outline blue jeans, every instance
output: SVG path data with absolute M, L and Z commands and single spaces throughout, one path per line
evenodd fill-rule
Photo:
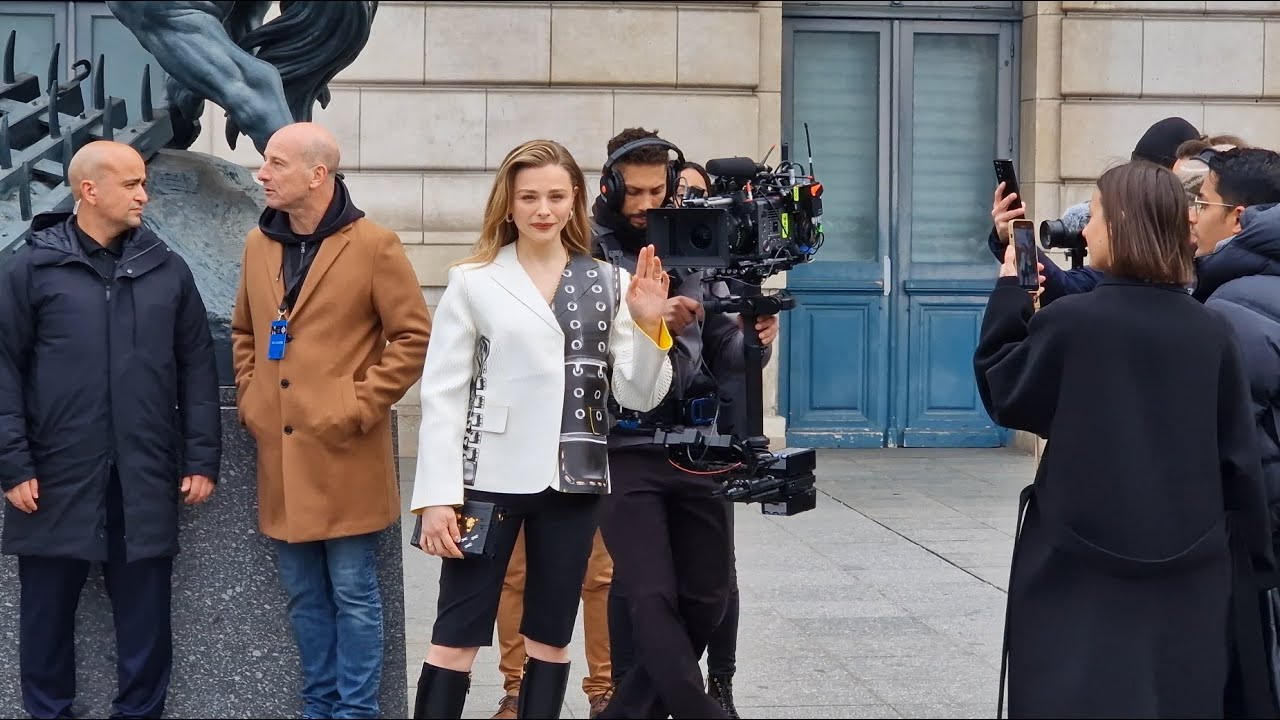
M 382 607 L 376 565 L 377 533 L 297 544 L 274 541 L 281 582 L 289 598 L 288 609 L 299 650 L 303 679 L 302 696 L 305 718 L 377 718 L 379 713 L 378 696 L 383 657 Z

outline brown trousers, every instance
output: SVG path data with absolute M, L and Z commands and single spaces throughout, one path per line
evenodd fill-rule
M 588 675 L 583 679 L 582 689 L 591 700 L 606 692 L 612 684 L 608 619 L 608 598 L 613 572 L 613 561 L 606 549 L 601 533 L 597 529 L 582 588 L 583 615 Z M 526 657 L 523 640 L 519 632 L 522 616 L 526 569 L 524 536 L 521 528 L 508 565 L 499 606 L 497 626 L 501 655 L 500 666 L 507 695 L 518 694 Z

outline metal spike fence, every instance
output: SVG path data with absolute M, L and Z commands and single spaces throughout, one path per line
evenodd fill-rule
M 72 204 L 67 178 L 71 158 L 84 144 L 96 140 L 114 140 L 132 145 L 147 161 L 170 141 L 174 133 L 167 108 L 153 108 L 149 64 L 144 67 L 141 80 L 141 118 L 130 124 L 124 100 L 105 94 L 105 57 L 99 54 L 96 66 L 82 59 L 73 64 L 73 75 L 66 83 L 58 84 L 60 45 L 55 45 L 49 61 L 47 81 L 43 89 L 36 75 L 15 72 L 16 31 L 11 31 L 5 45 L 0 80 L 0 263 L 29 237 L 33 216 Z M 92 76 L 91 103 L 87 108 L 81 83 Z

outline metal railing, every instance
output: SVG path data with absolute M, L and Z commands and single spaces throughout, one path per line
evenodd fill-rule
M 168 110 L 153 107 L 149 64 L 143 67 L 141 85 L 139 121 L 130 124 L 124 100 L 105 94 L 105 57 L 101 53 L 95 66 L 82 58 L 73 64 L 73 76 L 65 83 L 57 84 L 60 44 L 55 44 L 49 62 L 46 89 L 43 93 L 39 79 L 28 73 L 15 73 L 16 31 L 11 31 L 5 46 L 0 77 L 0 264 L 29 237 L 35 215 L 73 205 L 67 177 L 72 156 L 87 143 L 96 140 L 113 140 L 131 145 L 147 161 L 174 137 Z M 87 108 L 81 83 L 92 76 L 92 99 Z

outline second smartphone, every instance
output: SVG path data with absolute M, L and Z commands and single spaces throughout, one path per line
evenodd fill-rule
M 1038 256 L 1035 237 L 1035 227 L 1033 221 L 1025 219 L 1016 219 L 1011 222 L 1011 241 L 1014 245 L 1017 276 L 1021 287 L 1029 291 L 1039 290 Z

